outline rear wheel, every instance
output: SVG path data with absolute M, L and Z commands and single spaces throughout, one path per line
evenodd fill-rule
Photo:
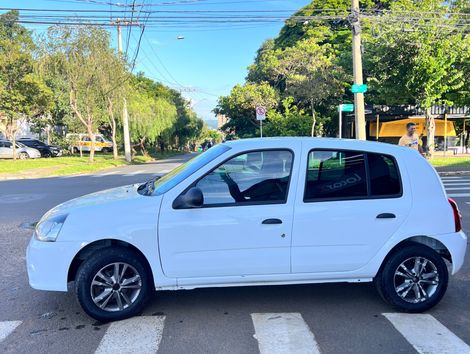
M 153 282 L 142 258 L 130 249 L 122 247 L 116 247 L 99 250 L 83 263 L 78 270 L 75 285 L 76 292 L 79 302 L 86 313 L 97 320 L 104 322 L 120 320 L 134 316 L 142 311 L 151 292 Z
M 393 306 L 403 311 L 410 312 L 423 312 L 435 306 L 442 298 L 447 288 L 448 280 L 448 273 L 446 264 L 440 255 L 432 249 L 423 245 L 413 244 L 398 250 L 388 258 L 382 270 L 375 279 L 375 283 L 381 296 L 389 303 Z

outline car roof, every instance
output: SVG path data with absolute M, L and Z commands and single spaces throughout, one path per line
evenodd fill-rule
M 392 144 L 372 141 L 364 141 L 352 139 L 324 138 L 302 137 L 270 137 L 266 138 L 253 138 L 227 141 L 224 144 L 232 148 L 241 149 L 254 149 L 278 147 L 290 148 L 290 144 L 294 144 L 300 142 L 306 147 L 324 149 L 339 149 L 365 151 L 389 153 L 394 155 L 401 154 L 406 154 L 410 152 L 416 152 L 412 149 Z

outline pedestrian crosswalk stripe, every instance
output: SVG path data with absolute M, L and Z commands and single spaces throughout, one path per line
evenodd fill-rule
M 251 315 L 255 330 L 254 337 L 258 340 L 259 349 L 261 354 L 319 354 L 320 350 L 313 334 L 303 319 L 300 313 L 253 313 Z
M 451 198 L 457 198 L 466 197 L 470 197 L 470 193 L 448 193 L 447 196 Z
M 461 191 L 466 190 L 470 190 L 470 186 L 468 187 L 446 187 L 445 189 L 448 191 L 454 191 L 463 190 Z
M 415 349 L 419 354 L 470 354 L 470 347 L 432 316 L 428 314 L 415 314 L 393 313 L 384 313 L 384 315 Z
M 22 322 L 23 321 L 2 321 L 4 322 L 0 322 L 0 342 L 1 342 L 17 328 Z
M 162 334 L 164 326 L 165 316 L 140 316 L 129 319 L 112 323 L 107 330 L 98 347 L 95 353 L 101 354 L 137 353 L 142 354 L 151 353 L 153 354 L 157 352 L 162 338 Z
M 161 170 L 160 173 L 165 174 L 171 171 L 171 169 L 164 169 L 166 170 Z

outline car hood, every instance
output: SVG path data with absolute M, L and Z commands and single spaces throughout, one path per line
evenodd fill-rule
M 67 201 L 54 207 L 45 214 L 42 219 L 48 218 L 58 214 L 66 214 L 78 209 L 84 208 L 95 207 L 138 198 L 149 198 L 138 194 L 137 189 L 140 184 L 132 184 L 134 185 L 129 185 L 105 190 L 93 193 Z

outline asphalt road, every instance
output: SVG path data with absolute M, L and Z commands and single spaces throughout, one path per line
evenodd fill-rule
M 467 249 L 467 261 L 462 270 L 450 280 L 448 291 L 442 302 L 426 315 L 384 315 L 395 311 L 382 301 L 371 284 L 333 284 L 226 288 L 156 293 L 141 317 L 114 324 L 101 324 L 86 316 L 78 304 L 73 293 L 47 292 L 32 290 L 28 284 L 25 263 L 25 250 L 32 231 L 20 228 L 21 224 L 37 221 L 48 209 L 66 200 L 102 189 L 144 181 L 157 174 L 166 173 L 189 156 L 181 156 L 153 164 L 115 168 L 95 175 L 24 180 L 0 181 L 0 353 L 111 353 L 124 352 L 139 353 L 152 352 L 167 353 L 265 353 L 277 353 L 283 348 L 285 353 L 419 353 L 470 353 L 470 257 Z M 447 191 L 457 200 L 464 218 L 464 230 L 470 235 L 470 176 L 444 177 Z M 422 338 L 426 338 L 427 347 L 420 347 Z

